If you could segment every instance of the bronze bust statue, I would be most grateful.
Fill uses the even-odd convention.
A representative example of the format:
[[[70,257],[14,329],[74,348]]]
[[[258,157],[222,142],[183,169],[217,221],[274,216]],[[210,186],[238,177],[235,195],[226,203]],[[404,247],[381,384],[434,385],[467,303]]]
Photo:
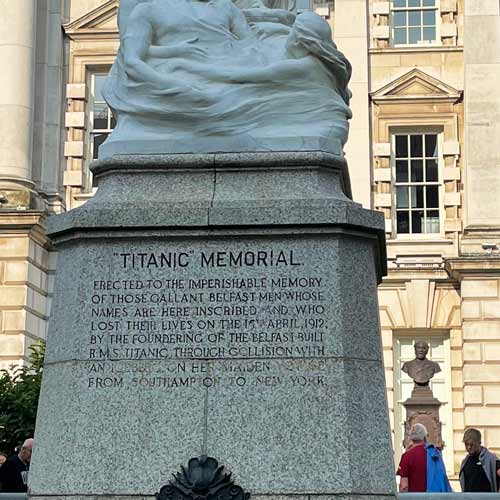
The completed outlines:
[[[441,371],[439,364],[426,358],[429,348],[428,342],[423,341],[417,341],[414,345],[416,358],[412,361],[406,362],[402,365],[402,370],[406,373],[413,379],[416,386],[428,386],[431,378],[437,373]]]

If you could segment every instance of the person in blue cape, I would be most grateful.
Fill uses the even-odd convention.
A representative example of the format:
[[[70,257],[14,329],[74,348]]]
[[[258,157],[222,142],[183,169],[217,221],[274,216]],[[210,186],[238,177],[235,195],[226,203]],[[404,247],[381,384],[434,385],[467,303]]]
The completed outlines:
[[[441,450],[432,444],[426,444],[427,460],[427,483],[426,492],[451,492],[453,491],[448,480],[445,467],[442,456]]]

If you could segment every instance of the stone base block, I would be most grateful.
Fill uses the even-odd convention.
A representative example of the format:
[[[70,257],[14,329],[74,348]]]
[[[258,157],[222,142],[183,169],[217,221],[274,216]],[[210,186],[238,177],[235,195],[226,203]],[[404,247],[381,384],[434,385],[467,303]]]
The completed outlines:
[[[53,220],[50,230],[58,251],[58,266],[30,480],[31,497],[151,498],[190,458],[209,454],[232,472],[237,483],[254,498],[285,499],[377,500],[394,498],[395,485],[378,319],[377,284],[385,270],[383,216],[361,208],[347,197],[342,165],[323,163],[313,154],[305,164],[259,163],[245,156],[212,166],[165,162],[155,168],[107,163],[98,170],[98,195],[83,207]]]

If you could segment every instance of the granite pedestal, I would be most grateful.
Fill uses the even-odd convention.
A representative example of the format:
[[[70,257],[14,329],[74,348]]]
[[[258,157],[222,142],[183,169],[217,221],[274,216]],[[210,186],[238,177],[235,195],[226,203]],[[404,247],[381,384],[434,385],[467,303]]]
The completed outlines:
[[[82,207],[51,219],[48,230],[58,251],[57,274],[29,485],[31,498],[150,498],[191,458],[207,453],[232,471],[236,482],[255,498],[365,500],[394,499],[395,483],[379,332],[376,287],[385,271],[384,217],[351,201],[346,164],[334,154],[319,152],[125,156],[95,163],[93,168],[99,187],[96,196]]]

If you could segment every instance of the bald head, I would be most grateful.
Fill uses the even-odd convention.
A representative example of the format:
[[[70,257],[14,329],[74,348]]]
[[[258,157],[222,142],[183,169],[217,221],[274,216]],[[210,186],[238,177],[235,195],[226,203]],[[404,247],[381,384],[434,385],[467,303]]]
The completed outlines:
[[[33,446],[33,442],[34,442],[33,438],[29,438],[24,441],[24,442],[18,455],[21,461],[22,461],[27,464],[31,461],[31,457]]]

